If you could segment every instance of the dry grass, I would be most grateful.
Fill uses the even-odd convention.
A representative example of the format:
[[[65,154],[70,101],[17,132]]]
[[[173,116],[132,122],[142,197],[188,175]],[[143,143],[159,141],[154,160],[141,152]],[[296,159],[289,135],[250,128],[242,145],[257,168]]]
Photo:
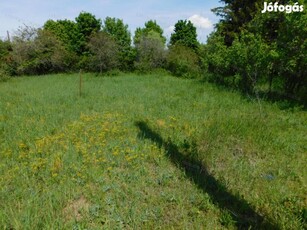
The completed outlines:
[[[90,205],[89,201],[83,195],[78,198],[78,199],[70,201],[65,207],[63,210],[63,214],[65,219],[67,222],[76,221],[82,221],[82,219],[89,215],[89,209]]]

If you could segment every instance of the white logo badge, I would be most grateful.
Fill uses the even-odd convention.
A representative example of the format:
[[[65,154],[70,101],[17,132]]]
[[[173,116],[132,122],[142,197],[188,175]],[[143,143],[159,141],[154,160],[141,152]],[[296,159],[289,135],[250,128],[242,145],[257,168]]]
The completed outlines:
[[[279,5],[279,3],[277,2],[274,3],[270,2],[271,3],[264,2],[264,8],[261,12],[261,13],[272,12],[286,12],[288,14],[294,12],[303,12],[304,8],[304,6],[303,5],[299,5],[299,3],[297,2],[293,5]]]

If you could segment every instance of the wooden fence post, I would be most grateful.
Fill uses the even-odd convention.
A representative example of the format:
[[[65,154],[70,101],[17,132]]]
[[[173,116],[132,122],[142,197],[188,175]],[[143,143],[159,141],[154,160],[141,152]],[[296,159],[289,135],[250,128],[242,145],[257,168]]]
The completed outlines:
[[[79,95],[81,98],[82,94],[82,71],[80,68],[79,75]]]

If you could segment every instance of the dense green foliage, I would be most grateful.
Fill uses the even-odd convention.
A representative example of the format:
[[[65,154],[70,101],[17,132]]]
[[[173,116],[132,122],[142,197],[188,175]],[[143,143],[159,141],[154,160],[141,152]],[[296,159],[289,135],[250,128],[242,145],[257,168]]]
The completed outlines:
[[[5,57],[8,55],[11,48],[10,47],[10,42],[6,41],[4,41],[0,40],[0,60],[4,61]]]
[[[159,33],[156,32],[152,30],[145,35],[141,37],[136,45],[137,56],[135,64],[135,68],[140,71],[143,72],[147,72],[156,69],[165,67],[166,53],[165,49],[164,40]]]
[[[74,20],[76,20],[77,40],[77,53],[80,54],[86,54],[88,51],[87,44],[91,36],[95,33],[99,32],[101,29],[102,24],[101,19],[95,19],[97,18],[93,15],[89,13],[85,12],[81,12],[77,18]]]
[[[73,52],[77,52],[78,48],[77,46],[78,42],[77,28],[75,22],[68,20],[59,20],[57,21],[49,20],[44,24],[43,29],[49,31],[55,35],[58,39],[62,41],[65,46],[66,50]]]
[[[179,44],[195,50],[197,50],[199,44],[197,40],[197,35],[196,28],[192,23],[191,21],[184,20],[180,20],[175,24],[174,33],[172,33],[170,40],[170,44],[173,45]]]
[[[153,70],[165,67],[166,53],[165,47],[166,39],[163,35],[163,30],[155,21],[149,20],[151,21],[146,22],[144,28],[137,28],[135,32],[134,41],[136,52],[136,57],[135,61],[134,66],[137,71],[145,72],[149,72]]]
[[[200,61],[199,57],[194,50],[179,43],[175,45],[171,46],[169,51],[167,60],[168,68],[175,76],[183,77],[188,78],[193,78],[201,76]]]
[[[262,92],[272,96],[272,94],[307,102],[307,74],[306,70],[307,66],[307,15],[306,11],[289,13],[279,12],[261,14],[262,6],[260,1],[245,1],[233,0],[231,1],[222,1],[226,3],[225,7],[214,10],[217,14],[223,16],[221,22],[217,24],[217,30],[209,37],[208,42],[205,46],[205,58],[207,61],[208,71],[214,74],[210,80],[236,88],[245,92],[252,93]],[[278,3],[286,5],[288,4],[293,5],[292,1],[281,1]],[[307,7],[305,1],[299,1],[299,4]]]
[[[118,46],[119,52],[119,67],[123,70],[132,70],[135,57],[133,49],[131,46],[131,34],[129,30],[128,29],[128,25],[124,24],[123,20],[114,18],[107,17],[104,22],[103,31],[110,35],[110,36],[114,38]]]
[[[118,67],[120,62],[119,61],[119,46],[113,37],[112,37],[108,34],[104,32],[100,32],[98,33],[97,33],[91,37],[88,45],[90,53],[91,53],[89,64],[89,69],[95,72],[100,72],[100,73],[104,72],[109,71]]]
[[[146,22],[144,28],[137,28],[135,32],[134,40],[134,44],[137,45],[140,41],[141,43],[142,38],[149,36],[153,33],[158,35],[156,36],[162,41],[163,45],[165,45],[166,39],[163,35],[163,30],[155,21],[149,20],[151,21]]]
[[[11,46],[10,42],[6,41],[4,41],[0,40],[0,82],[3,81],[5,81],[9,79],[9,66],[8,66],[10,62],[11,61],[9,57],[9,53],[11,50]]]
[[[261,11],[260,9],[263,3],[263,0],[253,0],[249,1],[241,0],[221,0],[225,5],[222,7],[218,7],[211,10],[222,18],[219,24],[218,22],[217,28],[218,32],[224,37],[224,41],[228,46],[232,44],[237,34],[244,30],[247,24],[252,20],[255,15]],[[278,1],[281,3],[282,5],[282,1]]]
[[[71,64],[71,59],[72,57],[65,49],[62,42],[54,35],[48,31],[39,29],[40,30],[28,29],[30,28],[20,31],[23,36],[20,36],[14,39],[12,43],[12,52],[10,52],[10,57],[12,61],[9,64],[12,71],[15,71],[15,74],[44,74],[50,72],[61,72],[68,68]]]
[[[4,68],[0,68],[0,82],[4,82],[9,80],[10,78],[9,74],[7,72]]]

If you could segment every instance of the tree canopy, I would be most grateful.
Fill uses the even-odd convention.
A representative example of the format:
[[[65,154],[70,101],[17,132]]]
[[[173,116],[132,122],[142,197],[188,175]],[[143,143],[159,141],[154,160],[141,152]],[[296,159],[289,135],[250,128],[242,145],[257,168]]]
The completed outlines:
[[[183,20],[179,20],[175,25],[174,31],[175,32],[171,34],[170,43],[170,45],[174,45],[179,44],[190,48],[194,50],[195,50],[198,48],[199,44],[197,40],[197,35],[196,28],[191,21]]]
[[[77,32],[77,26],[75,22],[70,20],[59,20],[55,21],[51,20],[49,20],[44,24],[43,28],[51,32],[63,42],[68,50],[72,51],[77,52],[78,49],[76,45],[78,37]]]
[[[103,31],[111,36],[117,44],[119,51],[118,53],[119,57],[119,63],[120,63],[119,67],[123,70],[128,70],[132,68],[133,63],[135,56],[131,46],[131,34],[128,28],[128,25],[124,24],[123,20],[115,18],[108,17],[104,20],[104,24],[102,29]]]
[[[221,0],[225,5],[225,6],[212,9],[215,14],[221,17],[220,23],[218,23],[217,27],[220,32],[225,38],[225,44],[231,45],[236,36],[253,18],[260,10],[263,4],[263,0],[253,0],[249,1],[239,0]]]
[[[102,30],[111,36],[115,39],[119,46],[127,48],[128,47],[130,47],[131,43],[131,34],[129,30],[128,29],[128,25],[124,24],[123,20],[115,18],[107,17],[104,21],[103,29]]]
[[[89,40],[91,35],[100,31],[102,26],[102,22],[101,19],[96,19],[96,17],[90,13],[85,12],[81,12],[77,18],[75,19],[76,21],[76,27],[78,39],[77,42],[77,53],[81,54],[87,51],[87,43]]]
[[[163,29],[158,25],[156,21],[150,20],[145,23],[145,27],[143,28],[137,28],[135,32],[134,41],[134,43],[135,45],[141,41],[142,37],[145,37],[149,35],[150,33],[155,32],[155,34],[159,35],[160,39],[163,43],[165,46],[166,39],[163,35]]]

